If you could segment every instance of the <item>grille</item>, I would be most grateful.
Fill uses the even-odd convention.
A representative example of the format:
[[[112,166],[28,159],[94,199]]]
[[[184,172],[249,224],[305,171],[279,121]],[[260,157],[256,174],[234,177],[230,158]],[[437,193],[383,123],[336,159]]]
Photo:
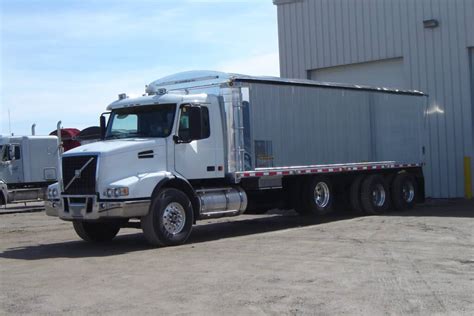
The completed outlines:
[[[63,182],[65,190],[65,194],[76,195],[84,195],[95,194],[96,176],[97,160],[97,156],[88,155],[86,156],[63,157],[62,161],[63,177]],[[66,191],[66,187],[69,183],[74,177],[77,171],[83,168],[83,167],[91,158],[93,159],[82,171],[79,177],[74,180],[70,186],[69,186]]]

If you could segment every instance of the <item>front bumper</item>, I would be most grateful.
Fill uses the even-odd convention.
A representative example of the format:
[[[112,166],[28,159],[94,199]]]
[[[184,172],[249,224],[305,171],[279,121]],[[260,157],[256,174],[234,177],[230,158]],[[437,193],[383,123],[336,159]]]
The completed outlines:
[[[150,204],[150,200],[116,201],[99,201],[96,196],[68,196],[63,198],[60,200],[49,200],[45,202],[46,215],[58,217],[64,220],[97,220],[105,218],[134,218],[146,216],[148,213]]]

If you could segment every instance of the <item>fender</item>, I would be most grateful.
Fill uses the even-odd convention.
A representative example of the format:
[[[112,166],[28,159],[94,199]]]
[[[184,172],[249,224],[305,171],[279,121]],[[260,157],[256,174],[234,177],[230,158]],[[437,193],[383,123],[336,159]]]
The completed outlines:
[[[191,202],[193,208],[194,216],[194,224],[199,216],[200,212],[200,203],[199,199],[196,194],[194,189],[187,179],[175,174],[169,176],[162,179],[155,187],[152,194],[152,198],[158,194],[161,189],[166,188],[174,188],[179,190],[183,192],[187,195]]]

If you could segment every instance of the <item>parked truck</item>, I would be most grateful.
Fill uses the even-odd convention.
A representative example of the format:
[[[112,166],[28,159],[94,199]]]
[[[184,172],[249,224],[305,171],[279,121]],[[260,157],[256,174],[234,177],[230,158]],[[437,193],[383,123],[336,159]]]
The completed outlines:
[[[13,203],[39,201],[43,201],[46,196],[46,192],[48,185],[56,182],[58,173],[58,138],[54,136],[0,136],[0,206],[4,206],[8,203]]]
[[[142,97],[130,98],[123,94],[107,108],[108,121],[101,117],[102,141],[73,149],[62,156],[62,174],[60,180],[48,188],[47,214],[72,222],[75,230],[82,239],[93,242],[112,240],[123,226],[141,228],[147,240],[153,245],[162,246],[177,245],[185,242],[197,220],[242,214],[247,211],[263,211],[274,208],[294,209],[301,215],[324,215],[332,210],[336,202],[347,202],[355,211],[379,215],[390,209],[407,209],[424,200],[424,181],[422,169],[424,158],[424,118],[427,98],[422,92],[267,77],[256,77],[216,72],[186,72],[156,80],[146,87],[146,92]]]

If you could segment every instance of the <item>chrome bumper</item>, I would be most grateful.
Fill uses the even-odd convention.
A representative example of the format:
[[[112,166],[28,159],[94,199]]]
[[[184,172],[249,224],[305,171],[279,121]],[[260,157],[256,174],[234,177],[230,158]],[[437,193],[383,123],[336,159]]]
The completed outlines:
[[[45,202],[46,215],[58,217],[64,220],[96,220],[104,218],[133,218],[146,216],[148,213],[150,204],[150,200],[127,201],[106,201],[108,202],[97,201],[97,196],[82,196],[78,198],[84,199],[84,202],[77,202],[77,197],[68,196],[70,197],[64,197],[60,200],[49,200]]]

